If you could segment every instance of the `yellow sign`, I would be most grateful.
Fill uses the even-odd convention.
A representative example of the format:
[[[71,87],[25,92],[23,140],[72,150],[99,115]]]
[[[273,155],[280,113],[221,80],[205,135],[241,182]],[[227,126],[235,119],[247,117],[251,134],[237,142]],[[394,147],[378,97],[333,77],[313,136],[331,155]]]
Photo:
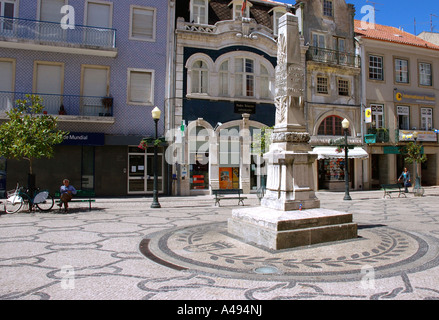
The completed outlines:
[[[366,108],[365,111],[365,123],[371,123],[372,121],[372,110],[369,106],[369,108]]]
[[[435,105],[436,103],[436,98],[435,93],[411,92],[400,90],[395,90],[395,93],[394,98],[395,102],[409,103],[413,103],[431,105]]]

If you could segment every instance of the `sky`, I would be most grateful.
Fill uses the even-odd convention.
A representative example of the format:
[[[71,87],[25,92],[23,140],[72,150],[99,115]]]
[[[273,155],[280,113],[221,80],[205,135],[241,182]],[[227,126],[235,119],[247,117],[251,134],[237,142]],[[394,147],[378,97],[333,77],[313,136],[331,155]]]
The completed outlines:
[[[416,20],[416,34],[431,30],[430,18],[432,18],[434,32],[439,32],[439,0],[417,0],[419,1],[407,0],[346,0],[346,2],[354,4],[356,9],[356,19],[360,20],[365,15],[361,13],[361,8],[366,5],[373,6],[373,2],[375,2],[376,14],[376,23],[401,28],[405,31],[410,33],[415,34],[415,18]],[[281,2],[294,4],[297,0],[278,0]],[[430,14],[437,15],[431,17]]]

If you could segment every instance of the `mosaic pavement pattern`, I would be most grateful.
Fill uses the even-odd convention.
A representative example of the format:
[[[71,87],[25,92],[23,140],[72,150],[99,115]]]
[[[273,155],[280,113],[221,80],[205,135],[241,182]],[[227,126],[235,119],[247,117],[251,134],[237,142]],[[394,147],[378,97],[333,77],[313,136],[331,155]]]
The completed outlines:
[[[220,208],[214,208],[212,197],[161,199],[162,209],[149,209],[151,199],[98,199],[92,211],[73,206],[70,214],[42,213],[20,213],[12,215],[0,214],[0,300],[63,299],[146,299],[205,300],[222,299],[226,300],[317,299],[439,299],[439,210],[439,188],[427,189],[427,196],[422,198],[394,199],[381,199],[381,193],[352,193],[353,202],[341,202],[343,195],[319,193],[323,208],[351,212],[359,226],[359,239],[310,247],[272,252],[229,236],[226,231],[226,221],[236,204],[231,201]],[[246,205],[257,205],[257,199],[247,200]]]

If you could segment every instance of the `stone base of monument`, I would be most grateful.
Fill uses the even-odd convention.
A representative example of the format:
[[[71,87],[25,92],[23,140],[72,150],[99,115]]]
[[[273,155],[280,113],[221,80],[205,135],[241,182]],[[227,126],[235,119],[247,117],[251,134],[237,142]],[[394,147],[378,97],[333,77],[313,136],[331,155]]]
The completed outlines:
[[[256,244],[274,250],[279,250],[311,245],[358,238],[357,224],[353,223],[353,219],[352,214],[319,208],[299,211],[281,211],[273,209],[261,207],[254,208],[236,209],[232,211],[232,216],[228,221],[228,232],[233,235],[247,242]]]

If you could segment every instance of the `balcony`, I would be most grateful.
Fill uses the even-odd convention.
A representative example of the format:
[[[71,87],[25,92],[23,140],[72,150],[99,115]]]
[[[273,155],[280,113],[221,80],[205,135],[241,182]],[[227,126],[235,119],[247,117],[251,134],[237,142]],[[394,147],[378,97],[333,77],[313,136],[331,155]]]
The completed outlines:
[[[366,135],[365,136],[365,143],[367,144],[384,143],[388,143],[390,140],[389,130],[384,128],[378,128],[380,129],[373,128],[369,128]]]
[[[352,67],[359,68],[361,64],[360,56],[334,50],[310,46],[308,50],[306,55],[307,61],[311,61],[330,64],[334,65]]]
[[[117,57],[116,40],[116,30],[114,29],[92,27],[88,26],[76,25],[74,29],[70,29],[64,30],[59,23],[48,22],[17,18],[0,17],[0,47],[5,48],[35,50],[66,53],[81,54],[109,57]]]
[[[107,123],[114,123],[113,112],[113,97],[101,97],[89,96],[69,95],[43,94],[37,93],[37,95],[43,99],[42,104],[44,107],[44,113],[59,116],[59,120],[67,122],[71,121],[75,121]],[[5,111],[9,110],[14,107],[16,100],[24,100],[29,93],[0,91],[0,119],[6,119]],[[65,113],[60,113],[60,108],[62,104],[64,107]]]

